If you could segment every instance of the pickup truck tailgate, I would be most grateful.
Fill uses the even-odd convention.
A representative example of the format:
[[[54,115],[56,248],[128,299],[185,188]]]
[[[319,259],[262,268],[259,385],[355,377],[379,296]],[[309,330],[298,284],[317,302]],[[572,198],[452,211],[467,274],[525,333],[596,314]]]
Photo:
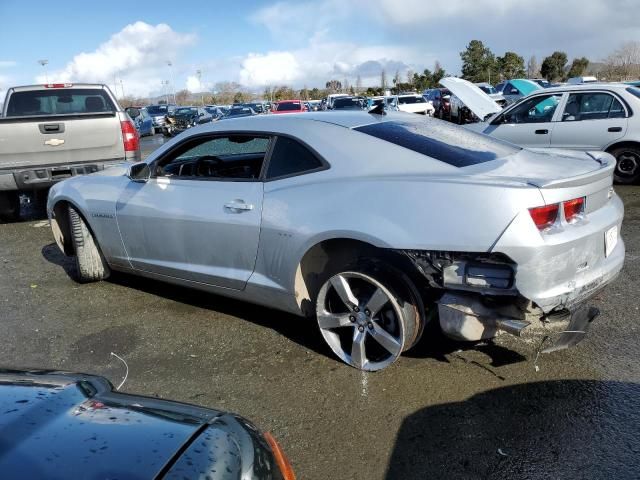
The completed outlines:
[[[0,169],[10,169],[48,166],[96,161],[123,160],[125,156],[124,151],[120,121],[115,112],[88,116],[58,117],[47,119],[12,119],[11,123],[0,122]]]

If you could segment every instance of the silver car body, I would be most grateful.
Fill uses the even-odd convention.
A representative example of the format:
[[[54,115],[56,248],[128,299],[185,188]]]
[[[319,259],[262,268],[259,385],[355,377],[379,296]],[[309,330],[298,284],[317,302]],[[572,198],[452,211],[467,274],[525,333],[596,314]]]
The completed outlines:
[[[313,297],[312,264],[326,262],[327,242],[350,249],[356,245],[410,258],[423,280],[423,288],[435,287],[448,298],[473,308],[477,299],[495,296],[513,305],[524,300],[534,306],[540,317],[556,310],[575,307],[614,278],[623,265],[624,245],[619,235],[624,205],[611,187],[614,159],[606,153],[535,152],[505,144],[442,121],[399,112],[381,116],[363,112],[313,113],[242,118],[195,127],[164,145],[145,160],[152,167],[181,144],[195,137],[234,133],[285,136],[311,148],[323,161],[325,167],[298,175],[253,181],[208,181],[152,176],[145,183],[130,180],[125,166],[59,183],[50,190],[48,210],[56,240],[62,250],[72,255],[66,205],[73,205],[87,222],[111,268],[245,300],[301,315],[310,313],[306,306]],[[454,156],[450,164],[355,129],[362,127],[418,131],[438,149],[448,144]],[[587,208],[576,222],[569,224],[561,214],[551,228],[540,232],[533,222],[528,209],[570,200],[585,196]],[[470,340],[496,335],[496,325],[467,329],[464,318],[458,318],[444,330],[455,337]],[[486,261],[508,264],[512,282],[497,288],[484,281]],[[430,274],[423,264],[447,257],[438,276]],[[476,164],[455,167],[456,155],[480,159]],[[479,267],[477,279],[470,281],[464,272],[471,264]],[[610,243],[605,257],[605,231],[618,240]],[[507,155],[493,155],[493,147]],[[482,316],[496,318],[497,312]]]

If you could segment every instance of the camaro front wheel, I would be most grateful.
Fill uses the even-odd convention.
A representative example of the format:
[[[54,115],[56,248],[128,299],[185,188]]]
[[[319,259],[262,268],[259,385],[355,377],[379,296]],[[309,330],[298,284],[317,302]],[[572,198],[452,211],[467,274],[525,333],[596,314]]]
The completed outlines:
[[[98,247],[94,237],[83,219],[73,206],[69,206],[69,217],[76,262],[77,280],[82,283],[94,282],[105,279],[109,276],[110,272],[109,268],[102,255]]]
[[[322,286],[316,299],[316,314],[319,327],[325,340],[334,353],[346,363],[361,370],[372,371],[383,369],[398,359],[402,352],[413,346],[417,341],[421,332],[419,308],[408,298],[408,294],[396,294],[400,289],[408,291],[408,285],[402,285],[383,274],[367,274],[355,271],[346,271],[332,275]]]

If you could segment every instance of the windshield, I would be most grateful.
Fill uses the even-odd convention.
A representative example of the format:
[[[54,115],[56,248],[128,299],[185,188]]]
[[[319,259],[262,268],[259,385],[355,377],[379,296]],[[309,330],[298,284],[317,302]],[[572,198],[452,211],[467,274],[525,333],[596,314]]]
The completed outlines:
[[[9,98],[7,116],[37,116],[96,113],[113,112],[115,108],[111,100],[103,89],[62,89],[41,90],[14,92]]]
[[[485,93],[489,95],[494,94],[498,93],[497,92],[495,88],[491,86],[481,85],[477,86]]]
[[[358,131],[425,155],[456,167],[463,167],[486,162],[514,154],[521,150],[517,147],[483,135],[434,120],[429,122],[390,121],[372,124],[355,128]]]
[[[294,111],[301,110],[302,106],[300,102],[282,102],[284,103],[279,103],[277,106],[277,111]]]
[[[154,105],[147,107],[148,114],[155,115],[165,115],[169,110],[169,108],[165,105]]]
[[[247,107],[243,107],[245,108],[231,108],[227,115],[228,116],[246,115],[252,113],[251,109]]]
[[[175,112],[176,115],[183,115],[192,114],[197,112],[197,109],[195,108],[177,108]]]
[[[359,98],[353,98],[349,97],[345,98],[341,97],[342,98],[336,98],[333,103],[333,109],[361,109],[363,105],[363,99]]]

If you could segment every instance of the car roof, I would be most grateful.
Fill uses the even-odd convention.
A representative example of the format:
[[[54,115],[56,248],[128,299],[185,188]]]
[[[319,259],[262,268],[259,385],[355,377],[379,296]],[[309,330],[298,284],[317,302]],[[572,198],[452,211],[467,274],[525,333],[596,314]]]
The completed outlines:
[[[46,85],[69,85],[69,86],[57,88],[49,88],[53,91],[58,90],[63,90],[67,89],[70,90],[79,88],[86,89],[102,89],[107,88],[105,84],[82,83],[64,82],[51,82],[46,84],[28,85],[11,87],[10,89],[16,92],[23,91],[42,90],[43,88],[47,88]]]
[[[620,83],[605,82],[601,83],[593,83],[570,85],[569,84],[556,87],[552,87],[541,90],[537,90],[531,94],[560,92],[571,91],[589,90],[600,89],[606,90],[615,89],[625,89],[629,87],[629,85]]]

